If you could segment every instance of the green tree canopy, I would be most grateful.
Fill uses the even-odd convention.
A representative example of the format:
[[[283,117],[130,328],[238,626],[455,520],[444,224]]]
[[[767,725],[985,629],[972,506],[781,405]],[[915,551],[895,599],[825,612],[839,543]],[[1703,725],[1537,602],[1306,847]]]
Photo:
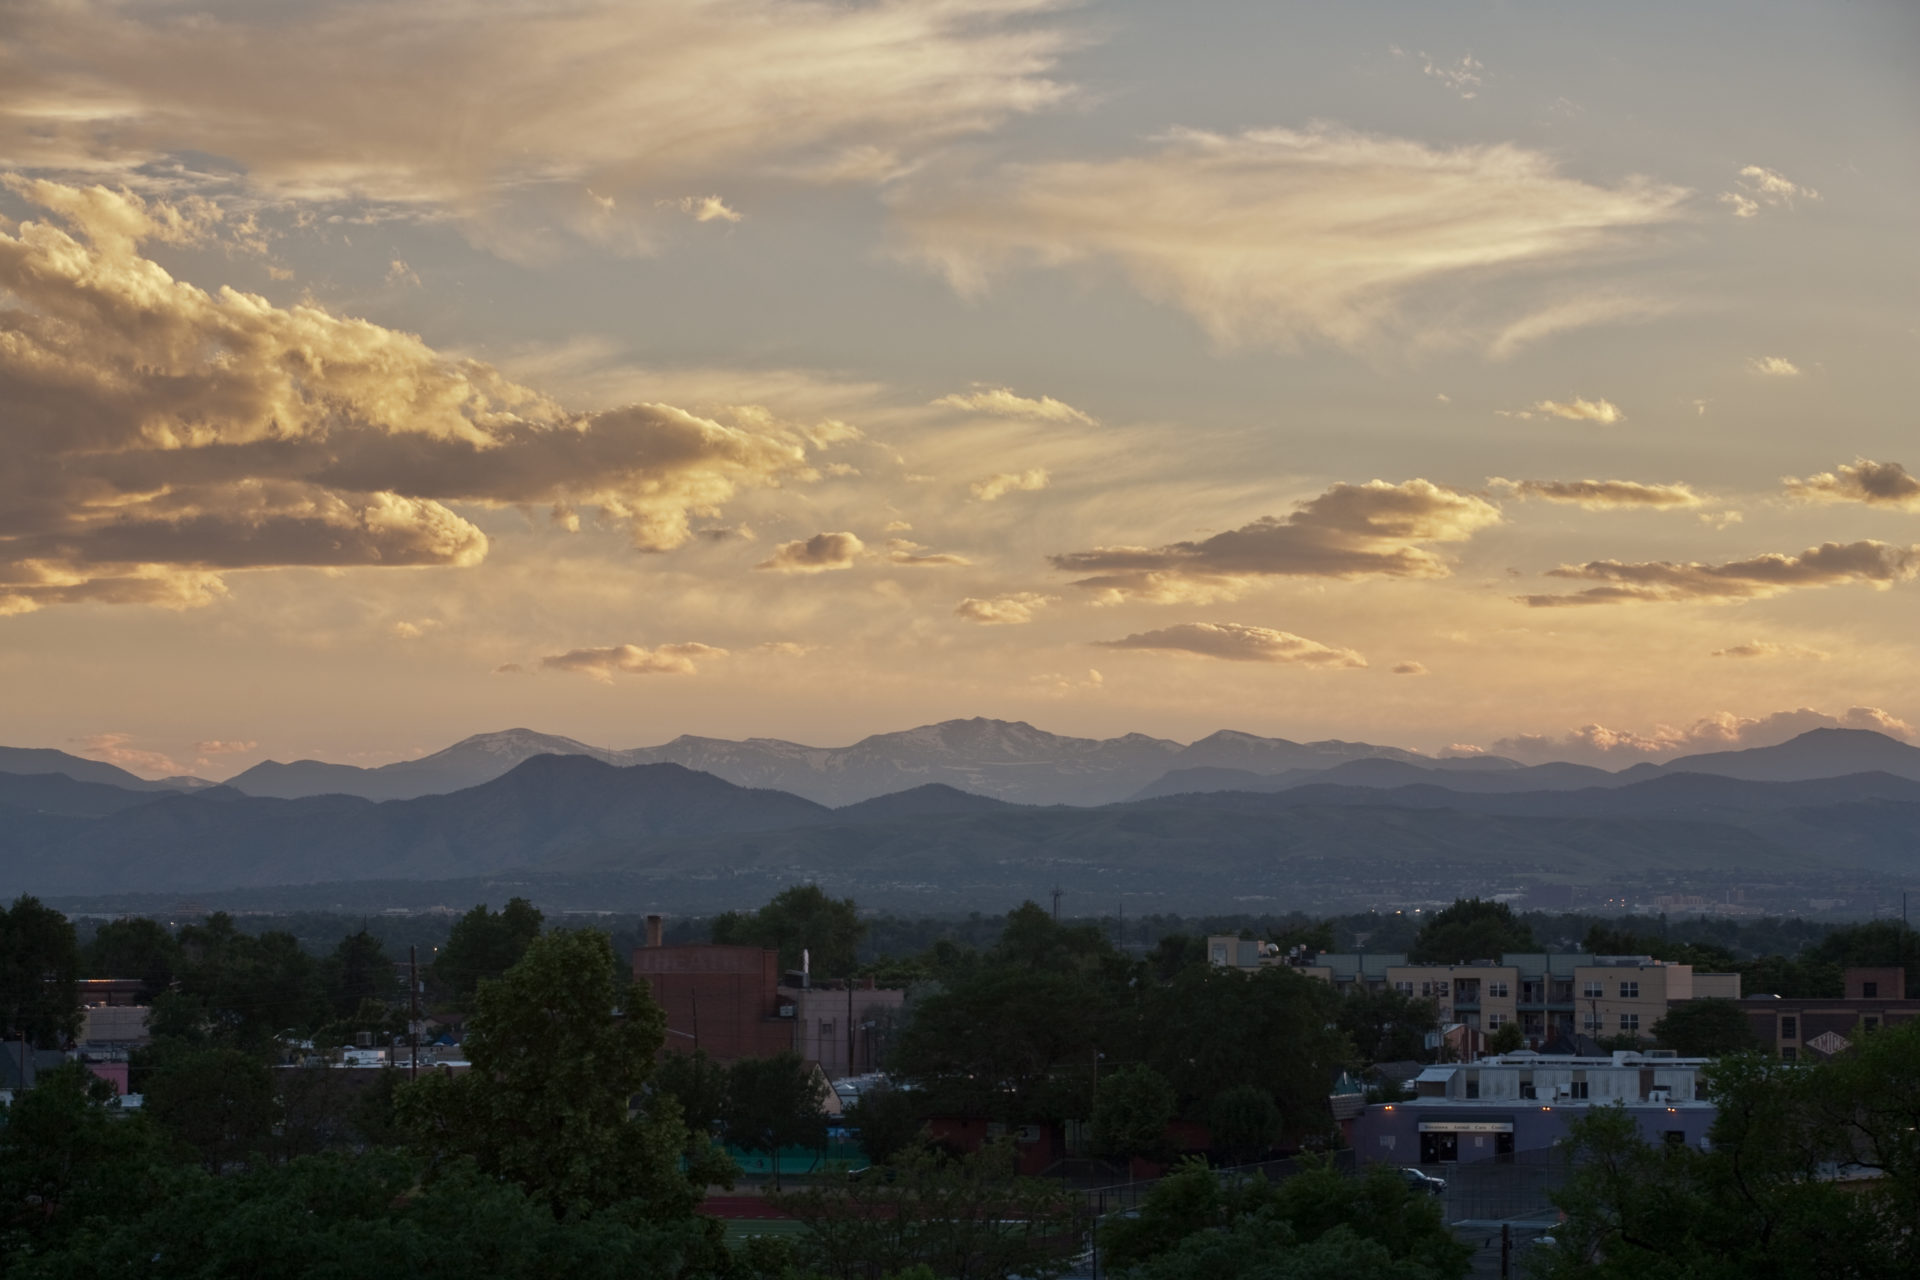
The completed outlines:
[[[1478,959],[1498,959],[1504,952],[1526,952],[1538,949],[1530,928],[1516,917],[1508,904],[1472,898],[1460,899],[1427,920],[1407,955],[1413,963],[1462,964]]]
[[[482,981],[499,977],[520,960],[541,930],[545,916],[526,899],[515,897],[497,914],[483,904],[477,905],[457,921],[432,963],[431,973],[437,985],[458,1003],[470,1002]]]
[[[1238,1161],[1250,1160],[1273,1147],[1279,1141],[1281,1130],[1281,1115],[1270,1094],[1259,1086],[1248,1084],[1227,1089],[1216,1095],[1208,1102],[1205,1115],[1213,1145],[1228,1152]]]
[[[1126,1065],[1097,1080],[1092,1110],[1092,1131],[1096,1153],[1123,1158],[1138,1156],[1149,1159],[1163,1159],[1170,1151],[1166,1128],[1176,1117],[1179,1102],[1171,1083],[1143,1062]]]
[[[137,978],[142,981],[146,997],[149,1001],[170,986],[182,965],[182,953],[178,942],[164,925],[148,917],[130,916],[102,924],[84,949],[82,960],[85,975],[94,978]]]
[[[460,1076],[435,1075],[400,1088],[395,1108],[401,1123],[437,1173],[464,1156],[485,1174],[514,1182],[559,1218],[580,1217],[622,1202],[636,1201],[654,1218],[684,1217],[698,1200],[708,1174],[725,1173],[697,1161],[681,1170],[688,1135],[675,1104],[665,1099],[630,1119],[630,1100],[646,1088],[664,1038],[664,1017],[642,988],[628,991],[623,1017],[615,1018],[614,960],[608,936],[595,930],[549,932],[532,940],[525,953],[500,979],[480,985],[464,1045],[472,1068]]]
[[[161,1151],[152,1127],[141,1114],[116,1114],[107,1108],[114,1089],[76,1061],[40,1075],[35,1087],[0,1109],[0,1259],[22,1259],[45,1252],[84,1229],[95,1227],[144,1204]]]
[[[390,1002],[403,994],[404,985],[393,962],[388,956],[381,941],[364,928],[342,939],[323,965],[323,975],[327,997],[334,1016],[341,1019],[355,1018],[364,1002]]]
[[[821,976],[839,977],[853,974],[857,964],[857,947],[866,930],[853,899],[832,899],[814,884],[794,886],[776,895],[767,905],[752,913],[728,912],[715,918],[710,929],[713,943],[756,946],[778,950],[783,969],[799,969],[803,950],[809,953],[810,971]]]
[[[845,1122],[857,1132],[861,1149],[873,1164],[884,1166],[922,1137],[927,1116],[925,1101],[916,1091],[883,1085],[866,1090],[846,1112]]]
[[[183,927],[178,937],[183,959],[176,988],[204,1020],[199,1030],[223,1042],[256,1047],[282,1031],[306,1032],[326,1021],[328,1009],[319,966],[292,934],[275,930],[254,936],[240,932],[226,913],[214,913],[203,922]],[[171,1012],[180,1016],[188,1006],[182,1005]]]
[[[1434,1002],[1384,987],[1372,990],[1356,982],[1337,1004],[1337,1023],[1350,1039],[1361,1062],[1424,1060],[1429,1054],[1424,1040],[1428,1032],[1438,1030],[1438,1012]]]
[[[257,1056],[228,1046],[183,1049],[164,1056],[143,1082],[145,1110],[156,1125],[212,1173],[268,1155],[281,1112],[270,1068]]]
[[[75,931],[66,917],[30,896],[20,896],[7,910],[0,910],[0,1034],[9,1040],[23,1037],[44,1048],[58,1047],[77,1032],[80,1019],[76,983],[79,961]]]
[[[1671,1004],[1665,1016],[1650,1028],[1658,1044],[1688,1057],[1716,1057],[1760,1048],[1744,1011],[1735,1000],[1717,998],[1702,998]]]
[[[778,1151],[785,1147],[819,1147],[825,1144],[825,1118],[822,1107],[826,1089],[812,1066],[796,1053],[790,1051],[768,1057],[739,1059],[727,1068],[726,1107],[723,1120],[728,1139],[741,1149],[774,1158],[775,1186],[779,1185]]]

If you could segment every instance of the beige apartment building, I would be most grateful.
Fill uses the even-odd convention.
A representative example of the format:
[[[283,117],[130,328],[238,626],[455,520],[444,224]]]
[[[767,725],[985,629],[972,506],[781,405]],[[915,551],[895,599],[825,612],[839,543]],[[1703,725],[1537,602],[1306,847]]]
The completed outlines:
[[[1442,1026],[1458,1023],[1490,1033],[1516,1022],[1531,1045],[1577,1032],[1598,1038],[1625,1035],[1646,1039],[1673,1002],[1711,996],[1739,999],[1739,975],[1697,973],[1688,965],[1659,961],[1646,956],[1598,956],[1585,954],[1507,953],[1499,959],[1456,965],[1409,964],[1401,954],[1283,954],[1272,945],[1223,935],[1208,938],[1209,962],[1245,970],[1283,964],[1347,990],[1358,984],[1369,990],[1390,989],[1435,1003]]]

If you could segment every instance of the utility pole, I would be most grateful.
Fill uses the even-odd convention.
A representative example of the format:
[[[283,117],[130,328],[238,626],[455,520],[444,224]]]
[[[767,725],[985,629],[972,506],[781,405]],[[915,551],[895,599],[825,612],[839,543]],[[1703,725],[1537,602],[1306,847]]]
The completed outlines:
[[[409,970],[410,1008],[409,1030],[410,1052],[409,1081],[417,1080],[419,1037],[419,986],[417,966],[417,945],[409,945]]]
[[[854,978],[850,973],[846,980],[847,993],[846,1034],[847,1053],[846,1074],[850,1076],[854,1073],[855,1043],[854,1008]]]
[[[1052,904],[1052,920],[1056,925],[1059,920],[1060,902],[1063,896],[1063,890],[1056,886],[1051,892]]]

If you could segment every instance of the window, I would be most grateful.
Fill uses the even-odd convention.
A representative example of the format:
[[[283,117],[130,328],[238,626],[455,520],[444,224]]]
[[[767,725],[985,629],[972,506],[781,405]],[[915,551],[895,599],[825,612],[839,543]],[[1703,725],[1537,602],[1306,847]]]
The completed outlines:
[[[1597,1034],[1603,1027],[1603,1020],[1598,1014],[1588,1013],[1583,1016],[1583,1030],[1589,1034]]]
[[[1488,1014],[1487,1025],[1489,1030],[1497,1030],[1508,1020],[1505,1015],[1496,1013]]]
[[[1622,981],[1620,985],[1620,999],[1637,999],[1639,995],[1639,983],[1635,981]]]
[[[1487,985],[1487,994],[1490,998],[1503,999],[1509,995],[1509,984],[1503,981],[1490,981]]]
[[[1415,987],[1411,981],[1397,981],[1393,984],[1395,990],[1400,994],[1406,996],[1412,996]]]
[[[1862,999],[1873,999],[1877,998],[1877,981],[1863,981],[1862,986]]]
[[[1872,1016],[1868,1016],[1863,1019],[1863,1026],[1865,1031],[1869,1033],[1877,1030],[1880,1024],[1880,1018]]]
[[[1589,980],[1584,983],[1583,998],[1596,999],[1603,997],[1603,984],[1596,980]]]
[[[1569,1095],[1572,1100],[1589,1100],[1589,1082],[1582,1080],[1572,1082],[1569,1086]]]
[[[1798,1039],[1797,1016],[1782,1016],[1780,1020],[1780,1035],[1782,1039]]]
[[[1623,1033],[1638,1033],[1640,1020],[1640,1014],[1619,1014],[1619,1030]]]
[[[1780,1052],[1782,1060],[1791,1062],[1797,1060],[1797,1049],[1791,1046],[1787,1046],[1782,1048]]]

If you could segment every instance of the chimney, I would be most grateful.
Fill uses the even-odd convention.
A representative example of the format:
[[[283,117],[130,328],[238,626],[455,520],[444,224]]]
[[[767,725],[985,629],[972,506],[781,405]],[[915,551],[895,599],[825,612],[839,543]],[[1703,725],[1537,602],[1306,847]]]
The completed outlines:
[[[651,948],[660,948],[663,944],[663,917],[659,914],[647,914],[646,919],[646,947]]]

